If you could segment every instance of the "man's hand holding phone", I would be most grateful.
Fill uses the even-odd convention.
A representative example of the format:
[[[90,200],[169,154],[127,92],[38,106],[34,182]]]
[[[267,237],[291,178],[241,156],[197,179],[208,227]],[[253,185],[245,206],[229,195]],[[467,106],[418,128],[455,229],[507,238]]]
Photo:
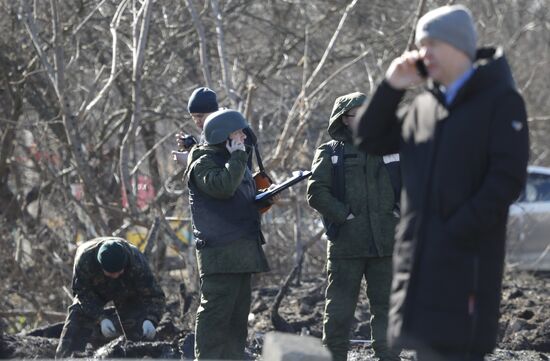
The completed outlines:
[[[418,51],[415,50],[406,52],[399,57],[393,60],[386,73],[386,79],[393,88],[401,90],[417,86],[425,82],[427,74],[426,68],[421,66],[425,64],[423,64]]]
[[[240,150],[245,151],[246,149],[244,143],[241,142],[237,140],[227,139],[226,143],[226,147],[230,154],[231,153],[232,153],[236,151],[236,150]]]
[[[196,143],[197,145],[197,141],[194,136],[182,132],[178,132],[176,135],[176,139],[178,147],[179,152],[189,151]]]

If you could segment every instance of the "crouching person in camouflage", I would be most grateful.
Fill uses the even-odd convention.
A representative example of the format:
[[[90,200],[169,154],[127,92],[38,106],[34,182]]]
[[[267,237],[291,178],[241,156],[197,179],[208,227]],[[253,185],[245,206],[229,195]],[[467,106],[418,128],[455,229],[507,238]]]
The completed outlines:
[[[165,296],[155,279],[144,256],[137,248],[121,238],[101,237],[86,242],[78,247],[75,258],[72,283],[74,298],[73,303],[69,308],[56,353],[56,358],[70,357],[74,351],[82,352],[98,323],[104,337],[111,338],[116,337],[122,330],[129,339],[138,340],[151,340],[155,337],[157,325],[165,307]],[[113,300],[118,316],[113,319],[102,318],[104,305]],[[120,331],[120,323],[124,328]]]
[[[256,187],[250,171],[247,167],[247,155],[244,142],[247,136],[242,132],[248,125],[241,113],[233,110],[220,110],[209,115],[205,121],[204,134],[206,143],[194,147],[190,154],[186,175],[188,179],[189,196],[201,283],[201,299],[196,318],[196,331],[195,354],[196,359],[223,359],[244,360],[247,335],[247,326],[251,300],[251,273],[268,271],[268,264],[262,248],[263,240],[260,227],[260,214],[255,203]]]

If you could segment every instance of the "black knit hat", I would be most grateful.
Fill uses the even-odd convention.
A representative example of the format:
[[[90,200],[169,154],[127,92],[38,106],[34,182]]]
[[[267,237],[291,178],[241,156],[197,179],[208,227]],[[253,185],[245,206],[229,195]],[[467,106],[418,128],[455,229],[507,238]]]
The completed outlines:
[[[128,261],[128,257],[121,240],[112,239],[104,242],[101,246],[97,254],[97,259],[101,266],[103,270],[110,273],[114,273],[122,271],[125,267]]]
[[[214,112],[218,110],[218,106],[216,93],[212,90],[206,87],[201,87],[194,90],[189,99],[188,104],[188,113],[210,113]]]

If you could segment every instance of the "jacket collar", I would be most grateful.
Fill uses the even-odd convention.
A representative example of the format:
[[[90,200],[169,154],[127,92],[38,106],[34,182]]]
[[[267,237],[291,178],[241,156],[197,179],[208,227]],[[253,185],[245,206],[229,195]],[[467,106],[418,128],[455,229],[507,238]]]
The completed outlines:
[[[448,109],[452,109],[457,105],[465,101],[470,95],[475,94],[489,88],[498,87],[504,87],[515,88],[515,85],[510,68],[501,47],[496,48],[489,47],[477,49],[476,61],[474,64],[474,71],[472,75],[459,90],[451,103],[447,105],[444,94],[440,89],[440,85],[430,80],[427,86],[427,90],[432,93],[439,103]]]

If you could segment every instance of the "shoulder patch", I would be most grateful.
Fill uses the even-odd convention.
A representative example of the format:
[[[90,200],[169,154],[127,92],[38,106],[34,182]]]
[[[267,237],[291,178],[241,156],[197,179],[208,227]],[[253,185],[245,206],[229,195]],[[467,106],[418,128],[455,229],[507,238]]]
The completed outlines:
[[[384,164],[386,164],[394,162],[399,162],[400,160],[399,153],[393,153],[395,154],[391,154],[383,156],[383,160]]]

